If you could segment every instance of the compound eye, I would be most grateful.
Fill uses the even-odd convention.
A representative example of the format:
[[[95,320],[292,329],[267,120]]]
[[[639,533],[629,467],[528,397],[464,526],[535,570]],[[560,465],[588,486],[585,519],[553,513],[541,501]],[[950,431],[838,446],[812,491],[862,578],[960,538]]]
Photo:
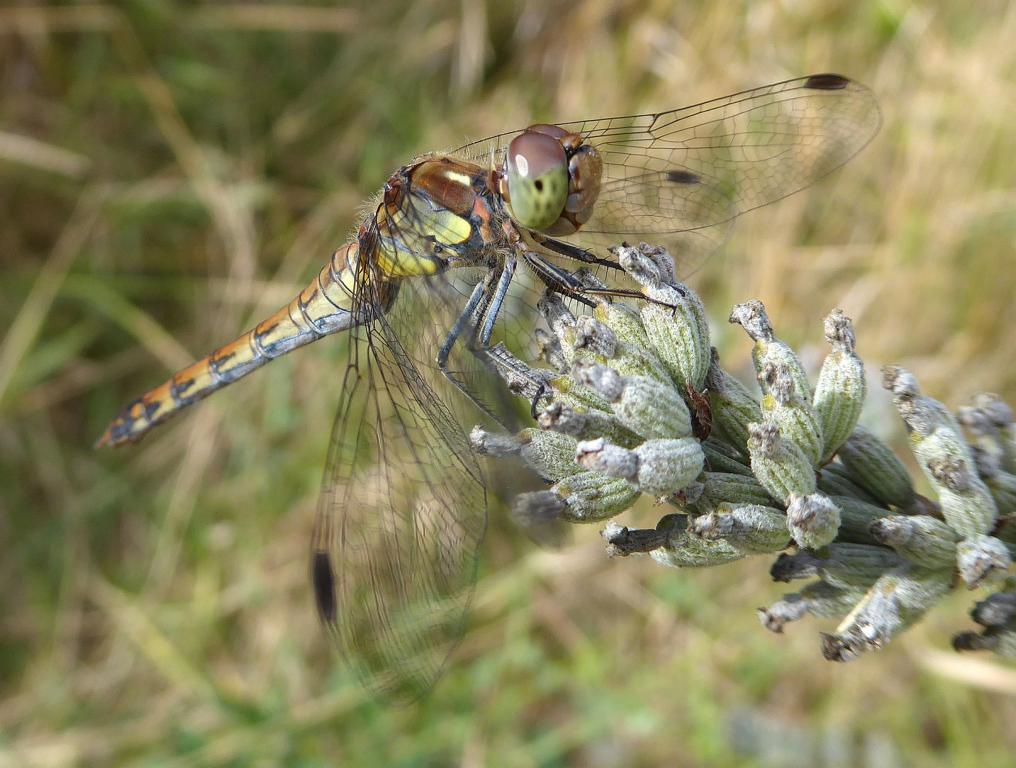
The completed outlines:
[[[568,197],[568,159],[564,148],[557,138],[545,133],[527,131],[514,138],[508,148],[507,167],[509,202],[513,217],[523,226],[531,229],[542,230],[554,223],[563,211]]]

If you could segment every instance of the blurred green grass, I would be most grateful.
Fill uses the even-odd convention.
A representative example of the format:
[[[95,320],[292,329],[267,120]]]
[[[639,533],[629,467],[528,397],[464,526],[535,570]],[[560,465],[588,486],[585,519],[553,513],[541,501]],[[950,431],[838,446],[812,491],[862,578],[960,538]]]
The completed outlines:
[[[766,738],[732,741],[731,719],[746,711],[817,750],[839,743],[907,765],[1012,765],[1016,695],[1013,671],[992,660],[945,655],[948,635],[965,623],[963,595],[881,654],[840,667],[821,661],[814,621],[774,638],[759,628],[752,609],[781,595],[760,559],[709,572],[663,572],[644,562],[607,562],[593,529],[565,554],[534,552],[502,518],[492,521],[472,627],[446,680],[420,708],[385,710],[368,701],[330,654],[314,617],[306,576],[307,542],[341,364],[341,344],[326,342],[277,362],[132,449],[93,453],[91,443],[121,404],[287,300],[355,224],[357,206],[412,154],[529,122],[671,107],[793,75],[838,70],[874,87],[886,115],[882,135],[847,168],[811,190],[740,221],[733,240],[693,281],[711,309],[726,361],[747,360],[747,343],[724,324],[730,303],[763,298],[782,336],[818,350],[822,317],[836,305],[853,317],[866,363],[900,362],[915,371],[927,391],[955,406],[983,388],[1016,397],[1013,243],[1016,238],[1016,48],[1016,5],[1003,2],[660,2],[359,2],[344,7],[136,2],[117,4],[19,4],[0,7],[0,338],[0,766],[43,765],[766,765]],[[878,392],[868,412],[877,427],[896,427]]]

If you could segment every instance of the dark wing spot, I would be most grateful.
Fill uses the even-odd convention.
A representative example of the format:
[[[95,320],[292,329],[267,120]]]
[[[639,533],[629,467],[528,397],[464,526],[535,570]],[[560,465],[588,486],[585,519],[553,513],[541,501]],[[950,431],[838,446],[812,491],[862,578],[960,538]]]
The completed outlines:
[[[337,612],[334,577],[331,567],[328,553],[323,551],[314,551],[312,563],[312,580],[317,608],[322,622],[330,624],[336,622]]]
[[[686,170],[671,170],[666,172],[665,176],[668,181],[679,184],[695,184],[700,183],[700,178],[698,175]]]
[[[823,73],[809,76],[802,87],[819,90],[839,90],[847,87],[850,82],[849,79],[837,74],[829,73]]]
[[[537,191],[542,191],[544,186],[543,181],[539,179],[535,181],[535,187]]]

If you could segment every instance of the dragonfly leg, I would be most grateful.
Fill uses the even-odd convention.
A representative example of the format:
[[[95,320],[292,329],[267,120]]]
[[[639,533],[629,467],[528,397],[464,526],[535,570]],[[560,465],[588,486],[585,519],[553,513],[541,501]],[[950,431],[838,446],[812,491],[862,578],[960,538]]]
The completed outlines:
[[[506,260],[491,298],[484,313],[483,322],[479,335],[480,348],[484,350],[488,347],[493,328],[506,296],[517,265],[516,255],[510,254]]]
[[[541,246],[561,256],[587,264],[591,264],[614,270],[621,270],[620,265],[615,261],[598,257],[589,251],[573,244],[552,238],[540,236],[536,241]]]
[[[476,312],[477,308],[490,290],[489,278],[477,283],[472,292],[466,305],[443,342],[437,356],[437,363],[444,374],[448,376],[446,364],[452,348],[464,329],[472,323],[472,317]]]
[[[590,286],[584,283],[572,273],[562,269],[548,262],[539,254],[527,250],[525,254],[525,261],[548,289],[592,307],[596,304],[587,297],[594,296],[603,296],[608,298],[631,298],[659,305],[674,310],[674,306],[663,301],[653,298],[638,290]]]
[[[515,261],[513,256],[508,266],[492,269],[485,278],[475,286],[465,306],[440,347],[436,362],[441,372],[467,399],[506,430],[514,431],[504,418],[498,415],[469,384],[448,367],[448,359],[455,344],[467,329],[471,330],[465,342],[466,349],[490,370],[494,366],[485,353],[486,349],[477,347],[476,339],[485,333],[488,340],[495,320],[509,286],[515,267]],[[482,324],[483,329],[478,335],[477,328]]]

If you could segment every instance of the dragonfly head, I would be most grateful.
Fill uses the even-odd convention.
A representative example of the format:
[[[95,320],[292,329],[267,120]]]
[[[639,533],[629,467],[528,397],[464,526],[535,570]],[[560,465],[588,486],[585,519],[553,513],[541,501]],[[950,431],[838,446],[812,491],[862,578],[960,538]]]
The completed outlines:
[[[554,125],[538,124],[529,127],[513,139],[509,145],[506,169],[507,187],[505,196],[514,219],[524,227],[554,235],[567,235],[575,232],[590,218],[600,186],[603,162],[594,147],[583,144],[581,136]]]

